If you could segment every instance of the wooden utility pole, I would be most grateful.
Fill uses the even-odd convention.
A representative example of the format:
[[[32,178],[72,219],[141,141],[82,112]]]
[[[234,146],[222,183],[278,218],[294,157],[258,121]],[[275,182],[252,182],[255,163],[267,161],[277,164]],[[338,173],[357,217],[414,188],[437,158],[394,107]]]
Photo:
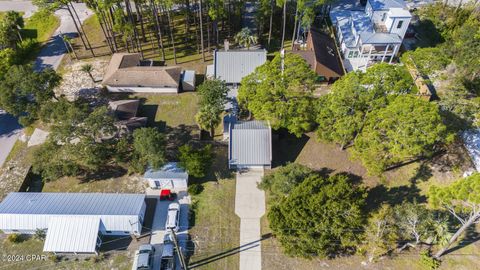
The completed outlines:
[[[174,244],[176,249],[179,256],[180,262],[183,270],[188,270],[188,268],[185,260],[184,255],[179,245],[178,244],[176,233],[172,230],[169,231],[172,233],[173,239]]]

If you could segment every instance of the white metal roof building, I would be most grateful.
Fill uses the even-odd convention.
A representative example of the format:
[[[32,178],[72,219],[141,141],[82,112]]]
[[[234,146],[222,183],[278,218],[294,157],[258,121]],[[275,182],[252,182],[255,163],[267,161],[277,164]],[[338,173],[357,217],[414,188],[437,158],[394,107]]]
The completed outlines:
[[[230,129],[229,148],[229,168],[253,168],[257,167],[270,168],[272,159],[272,144],[271,127],[267,122],[259,121],[246,121],[242,122],[238,122],[232,125]]]
[[[72,252],[76,253],[87,252],[95,252],[91,250],[93,244],[97,245],[97,237],[99,233],[107,235],[140,235],[146,210],[145,195],[141,194],[89,193],[29,193],[15,192],[9,194],[0,204],[0,230],[6,233],[34,234],[37,229],[47,229],[45,251],[58,252]]]
[[[214,77],[224,81],[228,84],[238,84],[241,82],[242,78],[254,72],[257,67],[262,65],[266,62],[267,50],[261,49],[259,50],[216,50],[214,53],[214,58],[213,62],[214,68]]]
[[[188,184],[188,173],[184,169],[179,167],[177,162],[169,162],[161,168],[157,170],[150,168],[146,171],[144,175],[144,179],[147,180],[150,187],[156,189],[166,188],[179,190],[182,189],[186,189]]]

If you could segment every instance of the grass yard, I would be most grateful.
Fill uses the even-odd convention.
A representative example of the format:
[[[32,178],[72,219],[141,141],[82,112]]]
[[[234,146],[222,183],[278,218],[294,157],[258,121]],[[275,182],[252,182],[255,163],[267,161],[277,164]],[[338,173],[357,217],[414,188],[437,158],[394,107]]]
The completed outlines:
[[[44,11],[38,11],[25,21],[25,26],[23,30],[24,34],[23,33],[24,37],[29,38],[36,39],[39,43],[43,43],[49,40],[52,35],[59,26],[60,24],[60,19],[56,17],[53,13]]]
[[[169,127],[177,127],[181,125],[190,126],[196,126],[195,119],[195,115],[198,110],[198,97],[196,93],[192,92],[184,92],[186,93],[174,94],[136,94],[132,97],[144,100],[144,103],[140,110],[140,114],[154,120],[153,124],[162,128]]]
[[[192,203],[193,213],[191,216],[191,227],[189,231],[193,243],[192,252],[189,262],[190,267],[204,270],[235,269],[239,269],[239,256],[237,250],[239,243],[239,234],[240,218],[234,213],[235,201],[235,179],[227,167],[227,146],[217,143],[214,148],[216,156],[211,170],[205,178],[201,179],[194,179],[190,180],[190,184],[195,183],[201,183],[204,189],[199,195],[192,195]]]
[[[43,187],[43,192],[94,192],[117,193],[144,193],[145,189],[145,184],[142,177],[137,175],[128,176],[124,171],[116,173],[125,174],[118,176],[112,175],[112,177],[106,177],[104,179],[84,181],[75,177],[64,177],[54,181],[46,182]],[[114,174],[115,172],[105,172],[106,174],[110,173]]]
[[[6,235],[0,235],[0,256],[9,254],[24,255],[46,255],[47,257],[39,260],[31,261],[26,260],[14,262],[8,262],[2,261],[0,269],[18,270],[29,269],[113,269],[124,270],[131,269],[131,257],[134,255],[124,252],[111,252],[95,256],[82,255],[75,257],[59,257],[49,256],[43,253],[43,241],[32,238],[28,238],[19,243],[12,243],[6,239]]]

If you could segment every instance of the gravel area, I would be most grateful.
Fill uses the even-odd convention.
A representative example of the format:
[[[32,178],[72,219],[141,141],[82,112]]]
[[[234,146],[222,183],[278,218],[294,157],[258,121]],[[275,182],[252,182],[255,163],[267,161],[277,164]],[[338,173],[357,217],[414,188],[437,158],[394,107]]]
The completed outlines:
[[[62,74],[63,79],[60,86],[55,90],[58,97],[59,96],[63,95],[70,101],[76,100],[81,97],[90,100],[97,98],[102,87],[101,82],[103,78],[103,75],[108,65],[108,60],[104,59],[97,59],[99,60],[87,61],[76,61],[72,64],[66,67],[63,76]],[[92,75],[96,82],[93,82],[89,75],[85,72],[81,71],[82,66],[86,64],[91,64],[93,68]]]

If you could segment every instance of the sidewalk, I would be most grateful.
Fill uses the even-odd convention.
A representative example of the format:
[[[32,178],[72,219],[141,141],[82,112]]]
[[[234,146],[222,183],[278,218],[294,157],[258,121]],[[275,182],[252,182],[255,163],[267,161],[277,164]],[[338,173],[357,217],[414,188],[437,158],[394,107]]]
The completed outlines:
[[[265,213],[265,193],[257,188],[257,183],[261,181],[264,173],[263,170],[252,170],[244,173],[237,173],[235,207],[235,213],[241,218],[240,231],[240,270],[261,270],[261,228],[260,219]]]

